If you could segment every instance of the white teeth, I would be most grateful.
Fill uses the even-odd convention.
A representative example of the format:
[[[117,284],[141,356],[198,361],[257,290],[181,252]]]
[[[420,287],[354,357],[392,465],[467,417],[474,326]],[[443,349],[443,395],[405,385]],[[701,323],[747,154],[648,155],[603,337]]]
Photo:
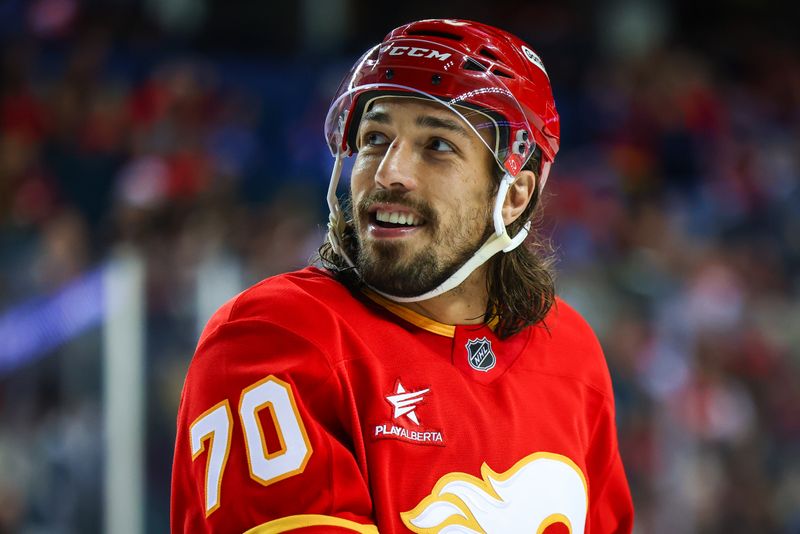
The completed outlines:
[[[415,226],[419,224],[420,220],[414,215],[410,213],[403,213],[378,210],[376,213],[376,220],[383,222],[387,222],[395,224],[410,225]]]

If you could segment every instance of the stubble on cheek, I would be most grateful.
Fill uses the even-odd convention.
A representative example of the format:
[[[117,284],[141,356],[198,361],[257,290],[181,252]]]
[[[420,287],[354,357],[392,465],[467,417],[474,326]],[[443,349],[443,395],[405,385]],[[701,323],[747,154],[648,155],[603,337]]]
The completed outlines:
[[[489,209],[453,212],[453,218],[439,223],[428,223],[427,227],[420,230],[420,234],[408,240],[377,240],[367,238],[369,219],[367,212],[370,202],[362,202],[356,209],[358,251],[356,255],[358,268],[364,281],[371,286],[390,294],[403,297],[414,296],[425,293],[441,284],[472,256],[492,231]],[[426,211],[432,220],[441,221],[428,206],[415,206],[418,211]]]

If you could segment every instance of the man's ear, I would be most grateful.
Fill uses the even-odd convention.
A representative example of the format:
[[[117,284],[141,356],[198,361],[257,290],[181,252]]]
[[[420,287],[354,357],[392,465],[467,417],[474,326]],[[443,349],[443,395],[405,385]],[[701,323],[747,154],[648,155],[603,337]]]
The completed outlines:
[[[524,211],[532,197],[536,186],[536,178],[534,172],[530,170],[522,170],[516,177],[514,183],[510,186],[503,205],[502,212],[504,223],[507,226],[516,220]]]

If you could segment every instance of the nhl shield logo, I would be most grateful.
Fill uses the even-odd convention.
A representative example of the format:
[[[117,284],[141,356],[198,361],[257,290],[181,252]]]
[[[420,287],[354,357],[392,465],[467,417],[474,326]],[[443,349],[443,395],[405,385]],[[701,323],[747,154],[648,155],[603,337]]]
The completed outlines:
[[[491,342],[485,337],[482,338],[469,340],[466,345],[468,361],[471,367],[476,370],[486,372],[495,367],[496,359],[491,347]]]

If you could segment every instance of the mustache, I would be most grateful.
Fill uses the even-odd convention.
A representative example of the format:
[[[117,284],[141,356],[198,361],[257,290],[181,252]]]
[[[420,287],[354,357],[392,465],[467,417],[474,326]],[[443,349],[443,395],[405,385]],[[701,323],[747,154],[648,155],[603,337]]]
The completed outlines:
[[[432,207],[427,203],[421,200],[411,197],[408,193],[395,190],[377,190],[365,197],[357,204],[356,211],[359,217],[363,219],[368,217],[368,211],[371,205],[378,203],[390,203],[397,204],[410,209],[421,215],[428,224],[437,224],[438,217]]]

